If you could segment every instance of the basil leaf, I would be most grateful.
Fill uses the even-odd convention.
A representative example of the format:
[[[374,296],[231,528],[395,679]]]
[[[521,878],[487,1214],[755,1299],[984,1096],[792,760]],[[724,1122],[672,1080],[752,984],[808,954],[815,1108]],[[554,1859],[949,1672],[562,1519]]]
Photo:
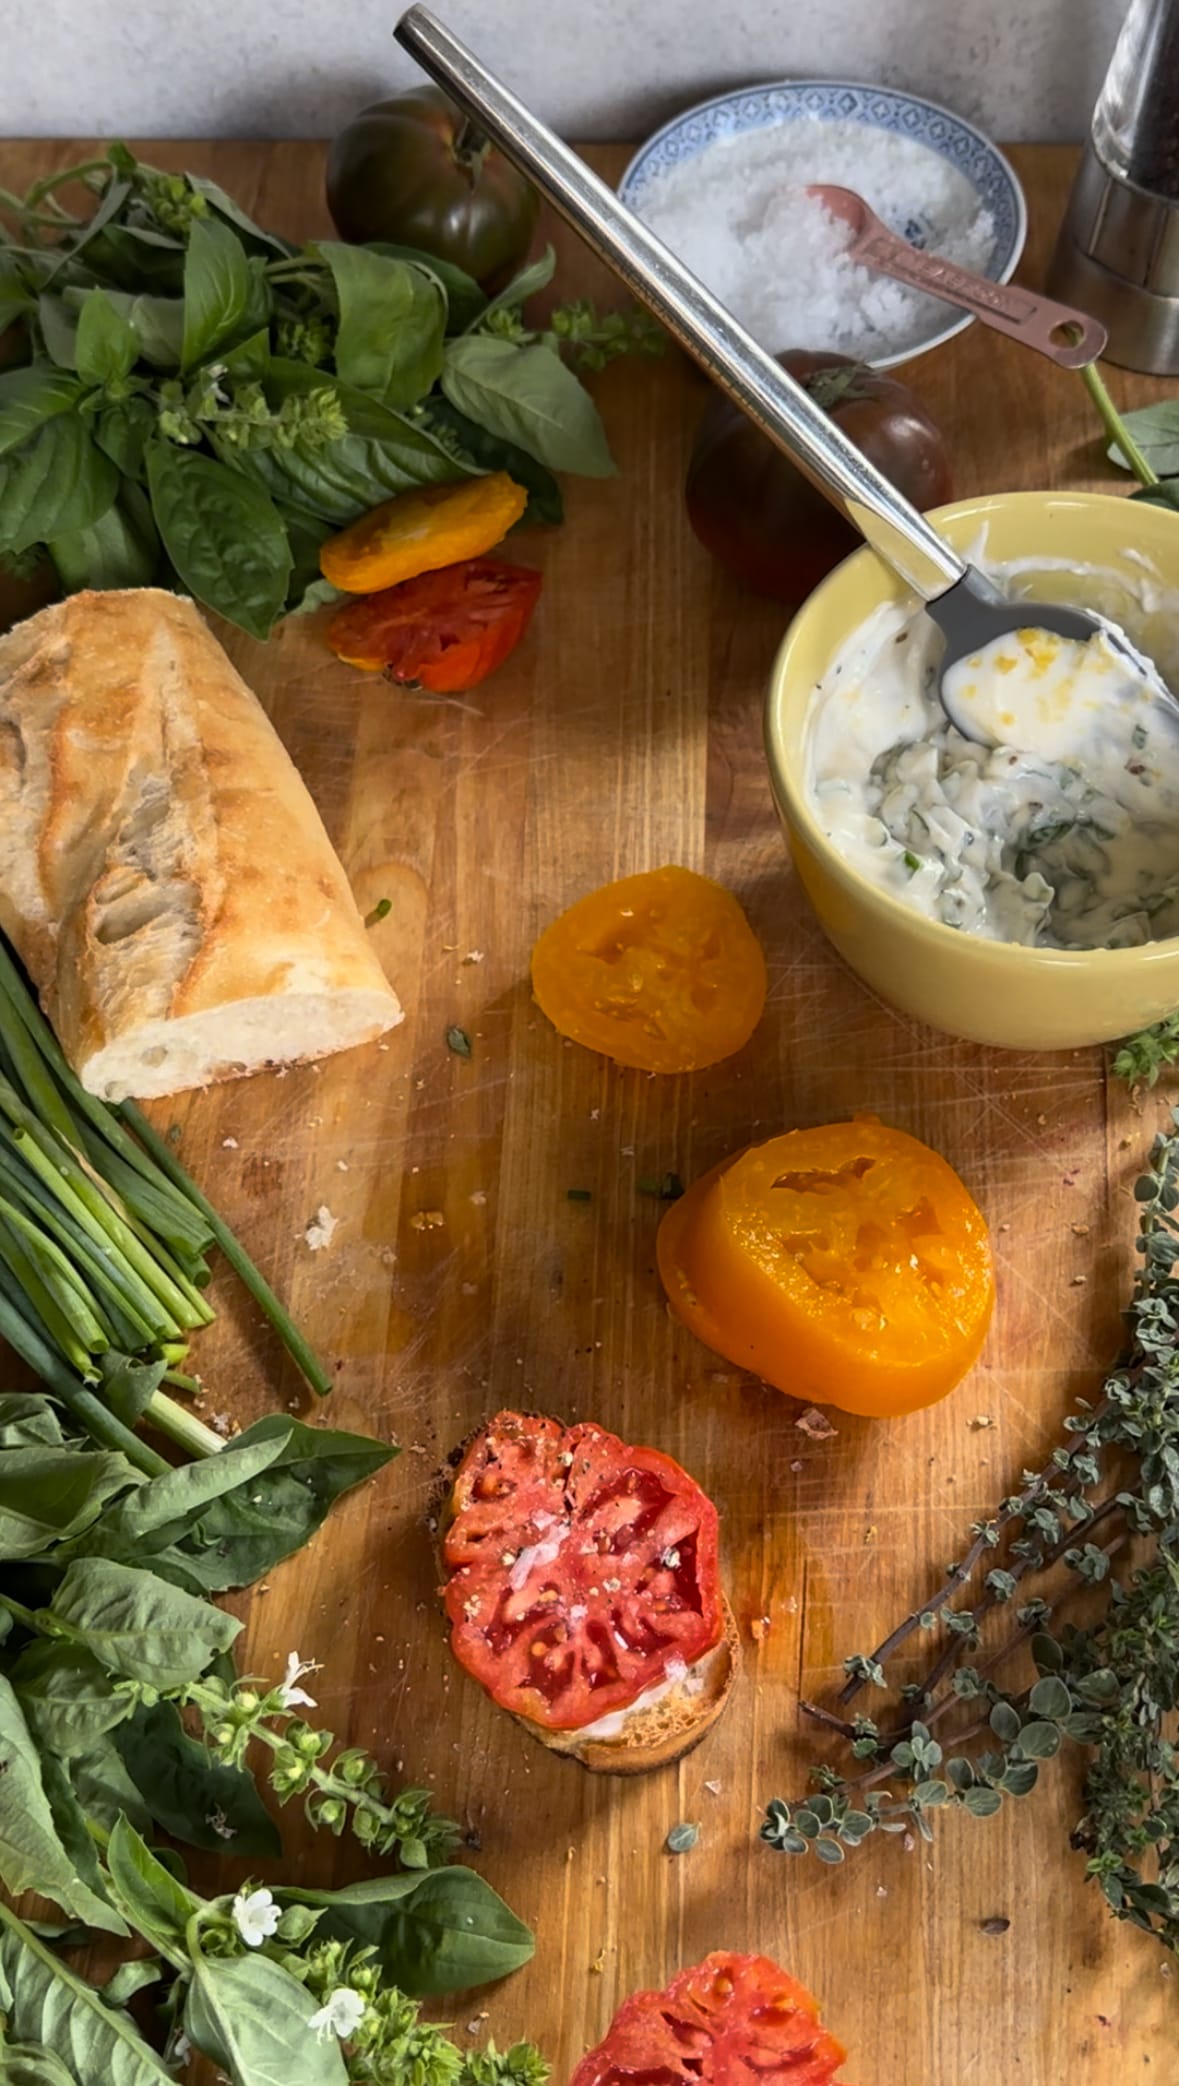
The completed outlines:
[[[73,234],[68,244],[57,253],[44,256],[50,263],[44,279],[47,284],[59,275],[76,268],[80,256],[103,232],[122,208],[130,194],[130,181],[125,178],[112,178],[99,202],[84,226]]]
[[[58,414],[43,425],[25,450],[12,460],[0,504],[0,541],[9,552],[19,553],[60,535],[92,527],[112,505],[120,482],[115,465],[95,445],[80,414]]]
[[[470,335],[448,343],[441,379],[443,392],[453,405],[488,431],[514,443],[550,468],[595,477],[609,476],[615,468],[595,404],[574,375],[548,347],[538,344],[521,348],[500,338]]]
[[[212,457],[153,440],[146,450],[147,477],[155,522],[164,547],[183,585],[202,603],[256,637],[265,639],[283,607],[292,561],[286,535],[272,502],[263,490]]]
[[[277,1857],[282,1850],[280,1834],[264,1805],[251,1773],[214,1761],[201,1743],[187,1735],[174,1704],[164,1701],[150,1708],[139,1706],[120,1727],[113,1742],[156,1824],[171,1836],[193,1846],[245,1858]]]
[[[136,1787],[126,1770],[109,1733],[92,1741],[85,1752],[69,1760],[69,1771],[75,1794],[85,1814],[108,1831],[113,1830],[122,1815],[140,1831],[151,1831],[151,1817]]]
[[[39,1444],[62,1445],[63,1437],[56,1409],[48,1397],[39,1393],[0,1393],[0,1449]]]
[[[108,289],[105,293],[112,307],[129,325],[138,344],[139,355],[155,367],[174,370],[180,367],[183,345],[185,309],[184,299],[151,294],[134,294]],[[67,301],[74,302],[77,292],[67,292]]]
[[[447,300],[448,311],[446,331],[451,334],[465,331],[487,306],[487,298],[475,279],[460,267],[423,250],[390,242],[366,242],[369,251],[403,261],[417,268],[437,281]]]
[[[76,332],[76,366],[80,379],[88,385],[104,385],[124,379],[130,372],[138,356],[138,340],[134,329],[125,316],[118,311],[105,291],[100,288],[91,291],[83,301],[78,312]]]
[[[290,243],[260,228],[218,184],[206,177],[188,173],[185,177],[194,192],[205,197],[219,217],[225,220],[250,241],[256,242],[272,254],[286,257],[297,251]]]
[[[164,1549],[188,1529],[199,1527],[204,1508],[222,1494],[244,1485],[254,1489],[252,1481],[281,1454],[282,1440],[268,1439],[243,1447],[240,1436],[217,1455],[192,1464],[179,1466],[141,1484],[137,1499],[126,1499],[104,1516],[98,1535],[102,1554],[128,1558],[135,1555],[150,1556],[154,1550]]]
[[[75,377],[40,363],[0,372],[0,455],[18,448],[54,416],[69,412],[81,394]]]
[[[488,472],[504,471],[529,493],[528,505],[518,526],[537,523],[556,525],[564,518],[563,498],[559,482],[548,469],[516,444],[491,434],[458,410],[444,397],[430,399],[428,410],[429,423],[449,430],[478,467]]]
[[[42,2045],[26,2044],[5,2044],[0,2049],[0,2081],[3,2086],[79,2086],[75,2076],[56,2055]]]
[[[24,275],[21,262],[13,255],[0,251],[0,336],[15,321],[34,311],[36,301]]]
[[[227,225],[216,220],[193,219],[189,235],[184,265],[184,320],[181,368],[188,371],[237,333],[251,303],[252,287],[247,255],[241,241]]]
[[[234,451],[232,465],[258,479],[285,506],[314,521],[341,527],[386,498],[420,485],[452,482],[470,472],[422,427],[350,387],[335,382],[334,389],[349,421],[350,434],[318,447],[299,442],[281,451]],[[282,397],[324,385],[324,372],[275,360],[265,386],[272,403],[281,403]]]
[[[124,291],[138,293],[146,290],[178,294],[183,288],[185,264],[185,247],[183,241],[154,231],[149,228],[110,224],[91,242],[87,258],[89,267]]]
[[[269,328],[264,325],[234,346],[227,349],[219,358],[227,374],[238,380],[259,380],[266,376],[271,363]]]
[[[192,2044],[229,2072],[237,2086],[346,2086],[347,2073],[337,2039],[321,2040],[308,2026],[317,2004],[301,1983],[264,1955],[223,1960],[197,1955],[185,2006],[184,2030]]]
[[[8,1449],[0,1458],[0,1560],[9,1561],[43,1556],[56,1542],[65,1540],[91,1525],[109,1500],[141,1482],[140,1475],[121,1453],[39,1446]]]
[[[103,1397],[117,1416],[129,1427],[134,1427],[145,1411],[164,1374],[165,1365],[162,1361],[144,1362],[135,1357],[109,1350],[100,1359]],[[159,549],[149,502],[139,486],[125,488],[125,496],[133,493],[142,505],[138,510],[142,526],[150,531],[157,558]]]
[[[158,1961],[140,1958],[123,1962],[101,1988],[101,1997],[108,2006],[121,2007],[139,1991],[159,1982],[163,1971]]]
[[[149,400],[141,396],[134,396],[103,408],[94,418],[94,438],[98,445],[112,460],[125,477],[137,480],[141,471],[146,443],[156,424],[157,414]]]
[[[119,1819],[110,1837],[106,1858],[117,1900],[130,1923],[161,1954],[178,1967],[188,1968],[186,1934],[189,1921],[200,1908],[200,1900],[187,1890],[158,1859],[124,1817]]]
[[[447,306],[436,281],[416,267],[366,248],[324,241],[319,248],[331,271],[339,304],[339,323],[335,346],[335,366],[343,383],[370,394],[391,408],[409,406],[427,394],[441,373]]]
[[[46,354],[55,365],[65,370],[77,371],[77,323],[75,314],[62,298],[49,291],[43,291],[37,299],[37,325]]]
[[[0,1675],[0,1878],[13,1896],[31,1888],[60,1906],[65,1912],[90,1924],[106,1924],[95,1916],[94,1894],[77,1872],[75,1862],[61,1841],[42,1777],[41,1760],[10,1680]]]
[[[1128,432],[1160,479],[1179,476],[1179,400],[1171,399],[1126,412],[1120,415]],[[1106,450],[1107,457],[1122,469],[1130,468],[1118,444],[1114,441]]]
[[[42,1755],[41,1766],[43,1786],[58,1835],[74,1868],[75,1879],[71,1887],[69,1910],[93,1928],[125,1938],[128,1932],[125,1923],[110,1901],[92,1837],[63,1764],[51,1756]]]
[[[481,1877],[464,1866],[372,1879],[334,1891],[282,1889],[282,1901],[294,1900],[323,1910],[320,1934],[378,1949],[387,1975],[414,1997],[442,1994],[492,1981],[520,1967],[534,1954],[534,1936]]]
[[[160,562],[160,549],[149,502],[139,486],[126,479],[116,503],[90,528],[52,538],[47,547],[65,593],[87,588],[112,589],[153,585]],[[114,1397],[108,1395],[108,1403],[118,1412]],[[146,1376],[154,1367],[141,1365]],[[162,1365],[153,1369],[157,1378],[162,1372]]]
[[[64,1759],[89,1751],[95,1741],[127,1718],[133,1706],[127,1696],[116,1693],[106,1672],[86,1649],[60,1640],[38,1638],[24,1648],[8,1672],[27,1722],[42,1751]]]
[[[251,1583],[307,1542],[342,1494],[372,1477],[401,1452],[396,1445],[271,1414],[250,1426],[215,1461],[220,1464],[236,1453],[244,1459],[265,1447],[274,1450],[269,1466],[209,1503],[196,1522],[175,1536],[172,1553],[212,1592]]]
[[[488,303],[482,316],[484,318],[501,309],[518,309],[532,296],[548,285],[554,275],[556,262],[554,249],[548,245],[542,255],[525,265],[509,283]]]
[[[229,1647],[241,1630],[241,1622],[150,1573],[100,1558],[74,1560],[52,1598],[50,1613],[86,1635],[89,1650],[109,1672],[164,1688],[178,1687],[203,1673],[216,1653]]]
[[[0,1903],[0,1975],[7,1986],[4,2009],[9,2030],[22,2040],[49,2048],[85,2086],[173,2086],[175,2079],[141,2036],[127,2013],[107,2007],[93,1987],[70,1970],[21,1923],[9,1909]]]
[[[1179,508],[1179,477],[1171,477],[1160,480],[1156,485],[1149,487],[1140,487],[1128,497],[1132,499],[1172,509]]]
[[[388,1974],[413,1997],[447,1993],[494,1981],[524,1965],[535,1952],[535,1937],[479,1875],[461,1866],[431,1871],[421,1877],[415,1890],[393,1905],[383,1926],[379,1946]],[[325,1931],[331,1931],[335,1909],[325,1919]]]

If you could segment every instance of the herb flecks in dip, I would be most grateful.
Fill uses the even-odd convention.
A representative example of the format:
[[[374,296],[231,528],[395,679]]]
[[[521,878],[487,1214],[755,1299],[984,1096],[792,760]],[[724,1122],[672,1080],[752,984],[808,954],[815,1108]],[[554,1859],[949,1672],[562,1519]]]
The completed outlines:
[[[848,642],[816,690],[809,730],[809,791],[819,823],[839,853],[858,873],[931,919],[992,940],[1060,948],[1128,947],[1179,934],[1179,733],[1148,657],[1136,663],[1104,633],[1086,645],[1031,628],[1011,634],[953,668],[952,707],[998,743],[981,745],[950,726],[936,694],[942,637],[929,618],[911,602],[879,609]]]

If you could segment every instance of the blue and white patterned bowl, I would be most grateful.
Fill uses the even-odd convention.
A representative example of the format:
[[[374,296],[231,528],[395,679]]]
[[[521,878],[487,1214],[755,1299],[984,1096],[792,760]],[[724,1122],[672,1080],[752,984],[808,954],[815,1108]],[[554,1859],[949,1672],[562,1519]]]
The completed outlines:
[[[979,272],[1000,284],[1009,280],[1018,263],[1026,238],[1027,214],[1023,190],[1008,160],[986,136],[962,118],[932,101],[884,87],[829,80],[780,81],[722,94],[682,112],[653,134],[629,163],[619,185],[619,199],[641,216],[644,191],[654,176],[699,156],[713,143],[747,133],[806,121],[861,124],[877,133],[891,133],[927,147],[964,175],[995,222],[991,252]],[[885,369],[943,343],[972,323],[971,315],[943,305],[947,323],[891,355],[872,358],[876,367]],[[927,227],[917,220],[891,226],[918,247],[926,244]]]

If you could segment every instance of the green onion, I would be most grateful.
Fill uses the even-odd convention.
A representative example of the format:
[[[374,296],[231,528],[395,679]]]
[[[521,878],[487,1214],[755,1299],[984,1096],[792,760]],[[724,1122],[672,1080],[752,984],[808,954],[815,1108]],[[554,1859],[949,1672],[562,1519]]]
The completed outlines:
[[[215,1316],[202,1292],[210,1277],[205,1252],[218,1244],[317,1393],[332,1387],[321,1365],[238,1242],[132,1102],[113,1109],[82,1089],[0,937],[0,1334],[99,1442],[118,1449],[148,1475],[170,1467],[129,1428],[102,1395],[132,1360],[150,1366],[185,1394],[200,1388],[184,1370],[190,1336]],[[142,1416],[189,1452],[203,1457],[220,1451],[224,1441],[176,1401],[157,1389],[142,1407]]]

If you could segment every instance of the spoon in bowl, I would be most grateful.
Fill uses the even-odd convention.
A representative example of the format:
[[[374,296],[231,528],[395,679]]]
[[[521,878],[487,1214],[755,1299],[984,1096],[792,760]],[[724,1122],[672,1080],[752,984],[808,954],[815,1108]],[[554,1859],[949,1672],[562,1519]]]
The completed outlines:
[[[1084,611],[1054,603],[1010,600],[938,533],[689,270],[572,150],[534,116],[428,8],[415,4],[399,19],[395,38],[521,170],[714,381],[850,521],[882,559],[914,589],[946,636],[937,692],[948,717],[968,738],[994,743],[945,688],[950,669],[1003,636],[1033,627],[1085,642],[1101,633],[1116,647],[1117,627]],[[1126,639],[1127,660],[1142,664]]]

